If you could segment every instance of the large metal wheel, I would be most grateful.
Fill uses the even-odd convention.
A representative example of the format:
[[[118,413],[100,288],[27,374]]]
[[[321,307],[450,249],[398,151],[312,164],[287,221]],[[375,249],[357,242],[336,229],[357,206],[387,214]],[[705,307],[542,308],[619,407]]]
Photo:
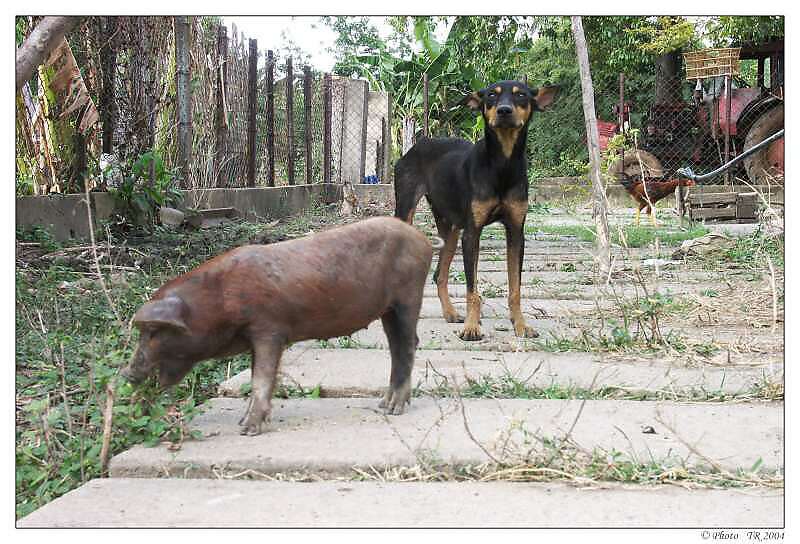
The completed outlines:
[[[783,183],[784,173],[784,137],[779,139],[742,161],[748,176],[752,184]],[[781,104],[761,114],[748,131],[744,143],[743,151],[755,146],[784,127],[784,108]]]

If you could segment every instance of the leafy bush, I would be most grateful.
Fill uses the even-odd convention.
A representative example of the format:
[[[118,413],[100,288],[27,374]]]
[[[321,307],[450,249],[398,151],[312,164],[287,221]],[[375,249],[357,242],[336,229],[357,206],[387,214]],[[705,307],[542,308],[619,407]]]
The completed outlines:
[[[119,215],[122,222],[149,228],[154,224],[158,208],[165,206],[175,206],[181,201],[182,195],[178,187],[178,178],[175,171],[166,168],[160,153],[153,151],[148,151],[135,160],[130,169],[130,174],[123,179],[119,187],[110,191],[114,197],[117,205]]]

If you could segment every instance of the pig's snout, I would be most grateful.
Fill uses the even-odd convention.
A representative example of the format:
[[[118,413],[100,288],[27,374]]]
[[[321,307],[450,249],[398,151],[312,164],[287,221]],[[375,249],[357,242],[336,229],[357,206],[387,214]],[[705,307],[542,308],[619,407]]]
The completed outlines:
[[[151,372],[152,368],[148,364],[140,349],[137,349],[132,359],[127,366],[121,369],[120,373],[123,378],[133,384],[138,384],[144,381]]]
[[[120,375],[126,380],[135,385],[142,383],[147,376],[143,375],[135,370],[129,365],[120,370]]]

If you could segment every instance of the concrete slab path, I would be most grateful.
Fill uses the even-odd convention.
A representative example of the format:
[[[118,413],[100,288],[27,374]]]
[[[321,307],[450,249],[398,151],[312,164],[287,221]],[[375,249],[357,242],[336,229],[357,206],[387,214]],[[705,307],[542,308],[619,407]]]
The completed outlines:
[[[412,376],[412,385],[423,393],[441,389],[464,389],[470,382],[520,383],[532,388],[592,389],[596,391],[610,387],[633,392],[659,392],[666,396],[687,394],[693,391],[723,392],[732,395],[746,393],[762,380],[779,378],[784,371],[780,360],[758,366],[684,368],[667,364],[663,358],[638,359],[622,362],[615,358],[589,353],[549,353],[539,352],[517,353],[487,353],[471,351],[418,350]],[[391,355],[387,350],[292,348],[284,355],[280,370],[284,384],[310,391],[319,386],[322,397],[380,396],[387,389]],[[250,373],[248,369],[223,382],[218,389],[221,396],[242,397],[243,386],[250,385]]]
[[[139,479],[115,478],[94,480],[52,502],[18,522],[18,527],[152,527],[472,527],[615,527],[619,528],[672,527],[778,528],[783,525],[783,493],[779,490],[728,490],[706,489],[689,490],[673,486],[632,486],[606,485],[601,488],[585,488],[559,483],[453,482],[431,483],[395,483],[332,481],[309,483],[231,480]]]
[[[110,465],[111,477],[215,477],[251,471],[268,474],[298,471],[327,476],[352,475],[352,468],[411,466],[432,460],[454,467],[479,465],[489,460],[483,449],[465,432],[465,418],[456,399],[415,398],[405,415],[386,417],[377,407],[377,399],[274,399],[270,430],[258,436],[240,436],[238,423],[248,404],[245,399],[217,398],[207,403],[207,411],[196,417],[191,426],[201,431],[206,439],[184,442],[180,450],[173,452],[164,445],[152,447],[137,446],[112,458]],[[563,438],[572,427],[571,439],[589,451],[597,449],[621,452],[626,459],[680,466],[707,465],[691,448],[729,470],[749,469],[760,459],[766,469],[783,466],[783,405],[779,403],[666,403],[641,401],[485,400],[463,400],[464,413],[474,439],[505,462],[512,463],[518,455],[545,448],[539,440]]]

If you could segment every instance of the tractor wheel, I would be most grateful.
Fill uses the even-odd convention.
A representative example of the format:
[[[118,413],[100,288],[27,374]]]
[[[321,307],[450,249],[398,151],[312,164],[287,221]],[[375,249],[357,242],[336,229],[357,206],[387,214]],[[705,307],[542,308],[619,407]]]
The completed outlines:
[[[784,138],[780,138],[743,161],[748,176],[752,184],[778,183],[783,184],[784,168]],[[761,142],[784,127],[784,108],[782,104],[765,112],[757,118],[747,133],[744,143],[743,152]]]
[[[642,179],[642,172],[644,172],[644,179],[649,179],[660,178],[665,174],[660,160],[652,154],[646,151],[640,149],[632,152],[626,152],[622,161],[617,160],[609,166],[608,172],[618,180],[635,178],[636,179]]]

